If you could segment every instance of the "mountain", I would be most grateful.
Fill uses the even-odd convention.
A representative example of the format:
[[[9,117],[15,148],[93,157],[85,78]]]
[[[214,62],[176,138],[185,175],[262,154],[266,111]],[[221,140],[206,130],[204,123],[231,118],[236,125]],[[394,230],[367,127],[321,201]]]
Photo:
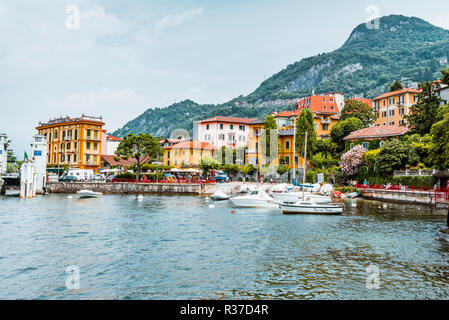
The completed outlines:
[[[343,46],[334,51],[307,58],[289,65],[284,69],[266,80],[251,94],[239,97],[221,105],[201,105],[189,100],[176,103],[165,108],[150,109],[115,132],[116,136],[123,136],[129,133],[147,132],[157,136],[169,136],[174,129],[181,128],[192,132],[192,122],[216,115],[261,118],[272,112],[292,109],[295,99],[311,94],[314,89],[316,93],[343,92],[347,96],[361,96],[372,98],[381,93],[385,92],[396,78],[408,86],[424,80],[432,80],[440,77],[439,70],[448,66],[449,54],[449,31],[435,26],[419,18],[395,15],[380,18],[378,29],[368,29],[366,24],[361,24],[354,29]]]

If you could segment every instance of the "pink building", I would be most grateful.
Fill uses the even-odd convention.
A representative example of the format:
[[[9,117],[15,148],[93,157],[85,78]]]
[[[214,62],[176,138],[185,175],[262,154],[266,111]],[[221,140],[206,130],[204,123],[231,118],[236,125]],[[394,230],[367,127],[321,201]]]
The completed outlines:
[[[217,148],[225,147],[230,148],[234,148],[247,147],[249,140],[249,123],[256,119],[241,118],[231,117],[217,116],[212,118],[200,121],[194,122],[193,135],[194,139],[200,142],[206,142]]]
[[[101,147],[102,153],[102,155],[115,155],[115,152],[121,140],[120,138],[115,137],[111,135],[108,135],[106,130],[103,130],[103,134],[101,135],[102,139],[101,143],[102,143]]]

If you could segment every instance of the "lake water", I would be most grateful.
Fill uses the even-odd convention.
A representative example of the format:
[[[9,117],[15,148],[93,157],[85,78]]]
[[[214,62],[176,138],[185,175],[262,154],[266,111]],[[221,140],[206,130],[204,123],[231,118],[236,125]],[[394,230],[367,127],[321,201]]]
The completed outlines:
[[[68,200],[66,195],[51,195],[23,201],[15,197],[0,197],[0,299],[294,299],[449,299],[449,244],[439,231],[446,223],[445,211],[435,211],[431,208],[390,203],[385,209],[380,202],[359,200],[348,203],[344,216],[283,215],[278,211],[251,209],[239,209],[232,215],[229,202],[213,203],[216,208],[209,208],[210,203],[202,197],[186,196],[146,196],[142,202],[137,201],[137,197],[113,195],[96,199]],[[79,289],[69,290],[66,286],[66,269],[69,265],[79,268]],[[366,285],[369,265],[379,268],[379,290],[368,289]]]

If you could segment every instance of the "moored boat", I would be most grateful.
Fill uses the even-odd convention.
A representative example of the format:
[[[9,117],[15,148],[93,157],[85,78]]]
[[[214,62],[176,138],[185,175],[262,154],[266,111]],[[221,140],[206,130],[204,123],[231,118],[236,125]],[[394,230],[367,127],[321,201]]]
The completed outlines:
[[[275,200],[274,198],[269,195],[263,190],[254,190],[243,196],[238,196],[230,199],[230,200],[234,206],[244,208],[279,208],[279,204]]]
[[[343,206],[335,204],[318,204],[312,201],[299,201],[293,204],[283,203],[281,205],[281,211],[285,214],[321,214],[334,215],[338,215],[342,214],[343,210]]]
[[[97,198],[103,195],[101,194],[103,193],[95,192],[94,192],[90,190],[80,190],[82,191],[78,191],[77,194],[80,199],[91,198]]]
[[[213,200],[217,201],[221,201],[230,199],[230,196],[223,192],[224,191],[218,190],[210,197]]]
[[[302,199],[302,192],[288,192],[286,193],[272,193],[272,197],[276,200],[280,202],[289,203],[295,203]],[[305,193],[305,200],[308,200],[313,201],[316,203],[328,203],[332,202],[332,199],[328,196],[324,196],[315,194]]]

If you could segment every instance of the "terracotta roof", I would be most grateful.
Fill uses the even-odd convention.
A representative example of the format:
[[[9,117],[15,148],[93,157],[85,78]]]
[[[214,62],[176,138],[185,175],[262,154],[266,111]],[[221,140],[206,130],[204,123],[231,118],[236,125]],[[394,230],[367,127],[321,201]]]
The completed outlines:
[[[235,117],[215,116],[215,117],[199,121],[199,123],[221,122],[231,123],[248,124],[251,122],[256,120],[257,119],[241,118]]]
[[[187,140],[189,141],[184,141],[180,143],[170,146],[162,148],[166,150],[173,149],[190,149],[209,150],[216,150],[217,148],[213,146],[206,142],[202,142]]]
[[[166,143],[174,144],[179,143],[185,140],[183,139],[165,139],[161,140],[158,142],[162,144],[168,142]]]
[[[352,98],[348,100],[353,101],[358,101],[364,103],[368,105],[372,108],[373,106],[373,100],[369,99],[361,98]]]
[[[302,110],[306,108],[310,109],[313,113],[338,113],[339,109],[335,97],[330,95],[314,95],[301,100],[296,104],[294,113],[299,114]]]
[[[109,140],[117,141],[121,141],[122,139],[111,135],[107,135],[106,139]]]
[[[353,132],[344,138],[344,140],[357,140],[367,138],[380,138],[398,136],[403,135],[409,131],[408,127],[404,126],[386,125],[380,126],[374,126],[361,129]]]
[[[383,99],[389,97],[398,95],[406,93],[419,93],[422,91],[420,90],[410,88],[407,88],[403,89],[386,93],[377,97],[372,100],[376,101],[375,100]]]
[[[276,114],[274,117],[289,117],[295,115],[294,112],[290,111],[283,111],[281,112]]]
[[[134,158],[128,158],[128,160],[124,160],[119,157],[114,155],[102,155],[101,157],[101,161],[104,162],[108,163],[111,166],[116,166],[120,165],[125,166],[131,166],[133,165],[138,161]],[[144,163],[146,163],[149,159],[148,155],[147,157],[146,155],[141,162]],[[120,159],[121,160],[117,161],[113,158],[120,158]]]

